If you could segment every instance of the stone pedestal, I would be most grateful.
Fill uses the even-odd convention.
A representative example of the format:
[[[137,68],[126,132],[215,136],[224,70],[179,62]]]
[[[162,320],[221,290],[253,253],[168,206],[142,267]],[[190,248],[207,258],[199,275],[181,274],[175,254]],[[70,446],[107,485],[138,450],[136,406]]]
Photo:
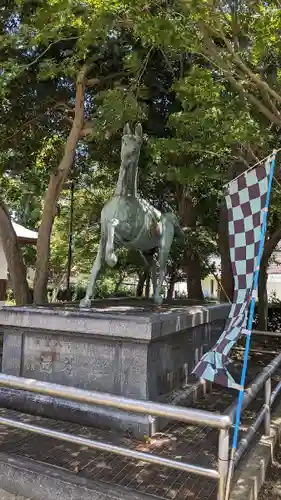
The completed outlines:
[[[222,331],[229,309],[227,304],[202,305],[186,306],[177,302],[160,308],[137,301],[120,300],[103,302],[97,300],[92,310],[80,310],[75,307],[4,307],[0,309],[0,329],[4,329],[2,372],[8,374],[93,390],[101,391],[139,399],[160,400],[168,400],[174,391],[187,386],[190,381],[190,373],[200,358],[216,341]],[[89,424],[112,427],[131,432],[138,437],[145,434],[150,435],[155,429],[155,421],[150,417],[129,414],[104,408],[65,402],[58,399],[32,395],[28,393],[1,389],[0,400],[4,406],[25,410],[64,419],[70,419]]]

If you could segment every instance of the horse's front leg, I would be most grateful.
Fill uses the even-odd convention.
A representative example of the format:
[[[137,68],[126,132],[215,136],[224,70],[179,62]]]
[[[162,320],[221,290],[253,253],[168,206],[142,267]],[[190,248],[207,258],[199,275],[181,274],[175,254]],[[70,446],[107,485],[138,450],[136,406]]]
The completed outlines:
[[[160,240],[159,245],[159,277],[154,295],[154,301],[157,305],[161,305],[163,301],[162,293],[162,289],[165,276],[167,263],[169,256],[170,251],[174,236],[174,226],[169,219],[163,216],[161,222],[162,227]]]
[[[105,249],[105,236],[106,235],[102,234],[98,252],[92,268],[90,280],[87,289],[85,297],[81,300],[80,305],[81,309],[83,307],[90,307],[91,305],[91,297],[93,296],[94,292],[94,288],[97,277],[104,259]]]
[[[114,251],[114,241],[115,229],[119,222],[117,219],[113,219],[109,222],[107,222],[107,240],[105,254],[105,259],[107,263],[110,267],[114,267],[116,264],[118,259]]]

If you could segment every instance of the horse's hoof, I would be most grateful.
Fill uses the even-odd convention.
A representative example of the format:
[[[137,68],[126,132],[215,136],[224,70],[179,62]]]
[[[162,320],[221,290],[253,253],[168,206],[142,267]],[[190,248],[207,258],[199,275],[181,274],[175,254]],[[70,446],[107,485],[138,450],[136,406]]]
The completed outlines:
[[[114,268],[117,263],[118,260],[116,254],[113,252],[112,252],[106,257],[106,261],[109,267]]]
[[[91,306],[91,301],[92,300],[88,299],[85,298],[81,300],[80,303],[79,307],[82,308],[90,308]]]

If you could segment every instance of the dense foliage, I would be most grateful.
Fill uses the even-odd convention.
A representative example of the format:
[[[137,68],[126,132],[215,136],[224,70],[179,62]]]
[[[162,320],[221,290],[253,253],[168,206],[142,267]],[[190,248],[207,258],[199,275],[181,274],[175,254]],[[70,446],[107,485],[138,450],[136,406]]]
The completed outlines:
[[[47,282],[56,288],[66,286],[67,277],[70,206],[69,180],[74,182],[72,281],[81,287],[90,269],[99,241],[99,215],[102,205],[112,192],[117,179],[119,164],[120,136],[124,123],[142,121],[146,138],[141,154],[139,191],[158,208],[172,210],[177,213],[186,232],[186,245],[173,247],[168,269],[167,285],[171,292],[176,280],[187,279],[189,297],[198,298],[202,295],[201,278],[210,272],[208,261],[211,254],[220,253],[222,258],[223,286],[231,297],[232,279],[229,269],[223,200],[223,184],[278,147],[281,120],[280,41],[281,14],[279,2],[158,0],[43,0],[8,0],[0,9],[0,132],[0,197],[16,220],[31,228],[39,228],[38,251],[24,250],[25,262],[36,267],[35,300],[40,303],[46,298]],[[116,271],[105,270],[100,287],[109,282],[106,293],[119,293],[119,288],[138,276],[144,287],[145,278],[138,256],[122,251]],[[280,196],[277,183],[274,188],[270,223],[262,271],[264,275],[272,253],[281,236]]]

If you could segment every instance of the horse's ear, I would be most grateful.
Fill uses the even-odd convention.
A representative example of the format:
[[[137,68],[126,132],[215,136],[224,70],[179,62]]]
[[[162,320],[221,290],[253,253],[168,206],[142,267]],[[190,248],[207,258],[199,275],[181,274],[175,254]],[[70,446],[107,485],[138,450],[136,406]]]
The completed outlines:
[[[126,123],[123,130],[123,135],[130,135],[132,134],[129,123]]]
[[[136,126],[135,131],[136,138],[137,137],[141,139],[142,139],[143,135],[142,125],[139,122]]]

